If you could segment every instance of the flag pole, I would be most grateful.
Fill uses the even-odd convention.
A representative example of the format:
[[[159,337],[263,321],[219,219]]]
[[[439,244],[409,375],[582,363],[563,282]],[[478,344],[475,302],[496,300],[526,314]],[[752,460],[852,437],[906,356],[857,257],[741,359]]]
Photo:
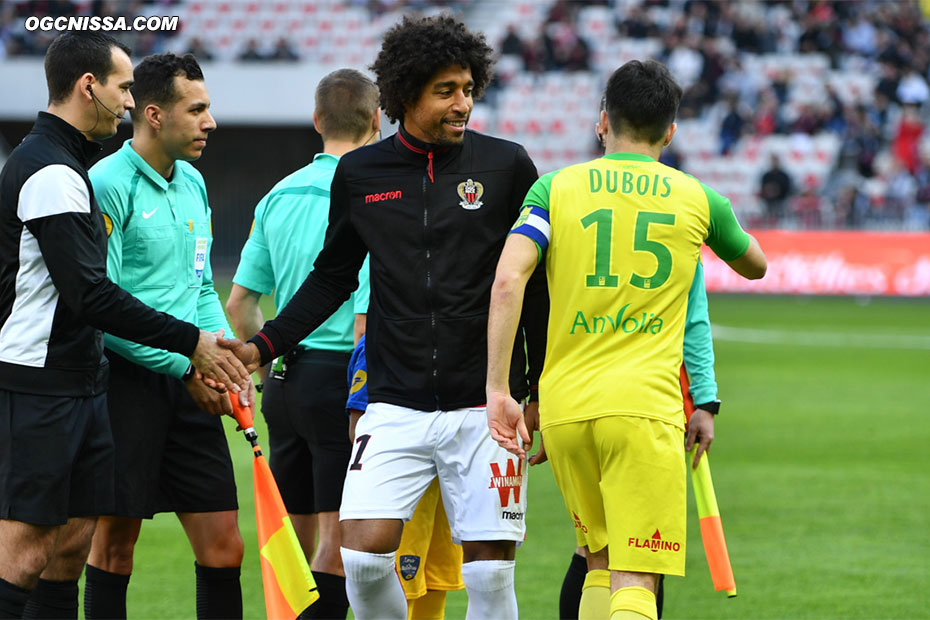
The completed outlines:
[[[737,596],[737,590],[726,543],[710,470],[708,454],[704,452],[696,468],[691,468],[692,480],[698,511],[703,546],[714,586],[716,591],[725,590],[730,598]],[[693,400],[688,390],[690,382],[683,364],[680,371],[680,379],[684,401],[684,410],[688,423],[695,409]],[[690,452],[689,464],[693,462],[697,444]]]
[[[258,541],[267,618],[271,620],[294,619],[320,597],[305,555],[296,534],[267,461],[263,455],[254,426],[252,410],[250,406],[240,404],[238,395],[230,394],[234,417],[253,449],[253,480]]]

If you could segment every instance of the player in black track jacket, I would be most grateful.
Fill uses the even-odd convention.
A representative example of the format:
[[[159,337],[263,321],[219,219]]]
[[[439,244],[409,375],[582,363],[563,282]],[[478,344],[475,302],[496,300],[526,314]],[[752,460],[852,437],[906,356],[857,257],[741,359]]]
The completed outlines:
[[[513,578],[514,543],[524,538],[525,465],[500,452],[488,433],[484,409],[489,300],[497,259],[527,191],[538,173],[521,145],[465,130],[474,99],[489,82],[491,51],[483,39],[449,16],[405,21],[388,32],[374,66],[385,114],[402,122],[395,136],[346,154],[339,162],[332,185],[330,222],[326,242],[306,282],[282,312],[245,345],[232,344],[243,361],[254,366],[281,355],[324,320],[356,288],[356,273],[369,251],[371,288],[367,335],[369,408],[356,429],[356,447],[346,480],[341,509],[343,556],[350,603],[357,618],[407,617],[404,595],[394,573],[394,557],[403,524],[429,483],[438,476],[455,538],[464,544],[463,579],[469,594],[469,617],[516,618]],[[538,277],[536,288],[528,293],[523,315],[531,360],[530,382],[535,383],[543,359],[547,302],[544,277]],[[512,379],[513,394],[520,399],[528,394],[523,341],[517,338]]]
[[[106,408],[107,369],[101,330],[145,344],[190,356],[203,372],[227,384],[248,382],[240,363],[215,344],[215,335],[144,305],[106,278],[106,229],[86,171],[90,160],[102,149],[95,141],[113,136],[124,111],[134,106],[129,90],[133,75],[127,48],[102,33],[65,33],[52,43],[45,58],[50,100],[48,112],[40,112],[32,131],[12,153],[0,175],[0,429],[0,603],[0,618],[20,617],[31,589],[27,617],[77,617],[77,586],[97,516],[114,509],[114,450]]]
[[[467,130],[459,147],[444,147],[422,142],[401,126],[396,134],[376,144],[347,153],[339,160],[332,186],[330,224],[325,245],[306,284],[295,295],[294,300],[252,340],[261,352],[263,362],[282,354],[334,311],[357,286],[357,268],[371,252],[371,296],[367,332],[369,363],[368,386],[371,402],[387,402],[424,411],[449,410],[485,403],[486,338],[490,288],[504,239],[518,216],[525,192],[537,177],[535,166],[521,145]],[[528,395],[522,334],[516,343],[511,386],[518,397]]]

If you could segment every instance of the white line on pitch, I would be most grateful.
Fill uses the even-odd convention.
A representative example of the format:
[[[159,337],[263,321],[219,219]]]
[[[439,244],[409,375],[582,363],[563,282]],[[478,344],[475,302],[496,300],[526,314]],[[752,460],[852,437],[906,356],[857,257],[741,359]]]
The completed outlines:
[[[716,340],[764,344],[794,345],[822,347],[834,347],[930,350],[930,336],[895,334],[859,334],[844,332],[830,332],[772,329],[759,329],[734,327],[712,324],[712,334]]]

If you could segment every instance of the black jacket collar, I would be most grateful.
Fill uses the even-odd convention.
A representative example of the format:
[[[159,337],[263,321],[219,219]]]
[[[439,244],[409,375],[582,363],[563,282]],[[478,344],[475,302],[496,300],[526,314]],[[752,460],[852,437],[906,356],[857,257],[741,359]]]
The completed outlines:
[[[430,152],[438,155],[461,148],[460,146],[447,146],[439,145],[422,141],[412,136],[404,127],[401,120],[397,134],[395,134],[395,139],[400,150],[406,151],[425,156]]]
[[[87,140],[80,131],[63,119],[53,114],[40,111],[33,127],[33,132],[46,134],[54,138],[58,142],[81,163],[87,169],[93,157],[99,154],[103,146],[98,142]]]
[[[427,160],[427,174],[431,182],[435,182],[434,161],[440,162],[447,162],[462,150],[462,145],[450,146],[445,146],[424,142],[412,136],[404,127],[402,120],[395,136],[395,147],[399,153],[412,160],[418,160],[424,156]]]

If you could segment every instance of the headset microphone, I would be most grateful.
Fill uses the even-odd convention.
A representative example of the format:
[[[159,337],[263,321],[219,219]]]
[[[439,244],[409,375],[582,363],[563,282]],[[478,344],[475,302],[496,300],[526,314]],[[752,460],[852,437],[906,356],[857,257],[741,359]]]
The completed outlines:
[[[108,112],[115,116],[117,118],[123,118],[123,116],[118,114],[114,112],[104,104],[99,99],[95,94],[90,84],[88,84],[87,89],[90,93],[93,99],[102,107]]]

